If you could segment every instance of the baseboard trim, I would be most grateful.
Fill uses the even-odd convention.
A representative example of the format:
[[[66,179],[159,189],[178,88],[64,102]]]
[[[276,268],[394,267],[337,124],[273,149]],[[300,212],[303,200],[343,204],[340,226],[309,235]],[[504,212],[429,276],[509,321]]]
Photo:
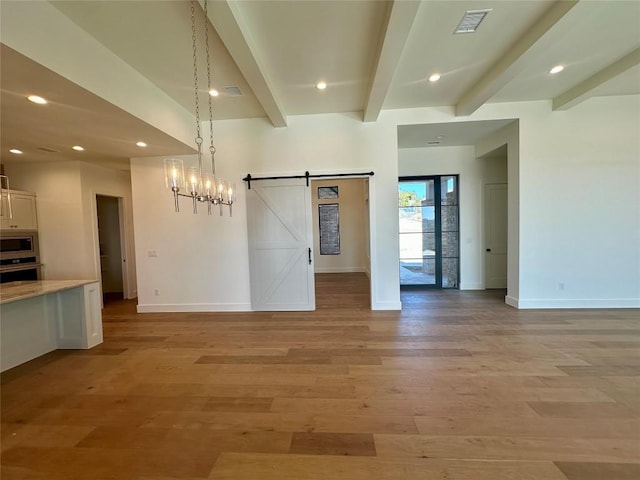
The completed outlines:
[[[384,302],[374,302],[372,305],[371,309],[374,310],[401,310],[402,308],[402,303],[400,302],[388,301]]]
[[[505,302],[506,304],[515,308],[519,308],[519,302],[518,298],[510,296],[506,295],[508,296],[505,296]]]
[[[462,283],[458,286],[460,290],[484,290],[485,288],[484,284],[480,283]]]
[[[315,273],[366,273],[366,269],[359,267],[339,267],[337,268],[319,268],[315,269]]]
[[[211,312],[220,312],[239,311],[244,312],[251,311],[251,303],[230,303],[228,304],[138,304],[136,308],[138,313],[166,313]]]
[[[640,299],[537,299],[523,300],[508,296],[505,299],[505,303],[519,309],[613,309],[640,308]]]

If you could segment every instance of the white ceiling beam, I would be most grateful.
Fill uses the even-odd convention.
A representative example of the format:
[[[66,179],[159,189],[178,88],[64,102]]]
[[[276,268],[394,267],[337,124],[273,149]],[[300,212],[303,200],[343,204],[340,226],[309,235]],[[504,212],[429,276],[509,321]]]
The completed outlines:
[[[276,127],[287,127],[286,115],[279,101],[260,58],[249,29],[242,17],[240,2],[225,0],[208,1],[208,16],[210,21],[261,105],[272,123]]]
[[[552,105],[553,110],[566,110],[578,104],[592,96],[592,91],[597,87],[635,66],[640,65],[640,48],[638,48],[586,79],[559,95],[553,98]]]
[[[364,122],[376,122],[391,84],[394,75],[420,5],[420,1],[394,0],[388,8],[386,16],[386,24],[378,46],[377,55],[371,76],[372,80],[370,84],[364,111]]]
[[[558,21],[577,4],[579,0],[560,0],[553,4],[551,8],[527,31],[489,68],[479,80],[460,97],[456,105],[456,116],[467,116],[472,114],[510,81],[512,80],[524,65],[524,57],[528,50],[551,29],[555,26]]]

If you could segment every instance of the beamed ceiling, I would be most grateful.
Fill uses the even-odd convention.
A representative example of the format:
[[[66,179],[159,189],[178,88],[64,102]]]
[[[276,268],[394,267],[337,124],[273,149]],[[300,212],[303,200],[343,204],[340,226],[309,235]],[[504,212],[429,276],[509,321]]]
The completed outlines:
[[[548,100],[554,110],[568,109],[595,96],[640,94],[640,1],[469,0],[465,1],[402,0],[390,1],[238,1],[218,0],[208,3],[213,86],[221,92],[212,105],[215,120],[266,117],[274,127],[286,128],[290,116],[342,112],[361,112],[363,122],[375,122],[383,110],[425,107],[453,107],[458,117],[469,116],[485,103]],[[91,36],[94,50],[106,51],[126,63],[139,77],[189,115],[194,113],[190,12],[189,1],[1,1],[2,20],[2,72],[2,160],[12,161],[7,149],[15,147],[26,151],[21,160],[70,160],[69,145],[82,144],[98,160],[122,167],[129,157],[144,156],[133,143],[143,136],[149,145],[144,155],[191,153],[193,149],[184,139],[178,140],[145,121],[101,90],[91,88],[86,75],[70,78],[68,64],[81,65],[92,51],[61,50],[57,54],[67,62],[65,72],[57,72],[54,64],[42,65],[36,48],[16,48],[26,43],[15,39],[23,35],[39,36],[38,19],[23,21],[17,30],[16,19],[26,19],[24,11],[48,8],[61,25],[69,21]],[[491,9],[475,33],[457,34],[453,32],[467,10]],[[47,110],[24,101],[25,94],[36,93],[52,100]],[[237,87],[243,95],[234,96],[224,92],[227,86]],[[564,71],[553,76],[548,72],[554,65],[564,65]],[[51,20],[49,42],[59,34]],[[427,81],[434,72],[442,76],[437,83]],[[316,88],[317,81],[325,81],[328,89],[321,91]],[[204,78],[205,64],[200,62],[200,79]],[[38,147],[47,147],[57,152],[41,152]],[[420,143],[413,134],[410,147]],[[107,77],[109,70],[92,72]]]

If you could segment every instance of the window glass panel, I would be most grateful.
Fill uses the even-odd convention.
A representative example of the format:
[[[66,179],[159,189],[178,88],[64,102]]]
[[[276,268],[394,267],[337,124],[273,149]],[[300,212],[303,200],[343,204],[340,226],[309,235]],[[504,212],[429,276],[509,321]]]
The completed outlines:
[[[399,229],[400,233],[409,232],[420,232],[424,231],[433,232],[435,231],[435,207],[400,207],[399,212]]]
[[[425,258],[405,259],[400,261],[400,281],[401,285],[435,285],[435,257],[427,257]]]
[[[443,232],[459,231],[458,214],[458,205],[454,206],[441,206],[441,228]]]
[[[339,204],[318,204],[319,218],[320,255],[340,255],[339,213]]]
[[[440,182],[441,180],[441,205],[457,205],[457,184],[455,176],[442,176]]]
[[[442,258],[442,288],[458,288],[458,258]]]
[[[458,232],[442,232],[442,255],[443,259],[449,257],[459,257],[459,237]]]
[[[430,257],[435,257],[435,237],[433,233],[425,233],[419,232],[417,233],[402,233],[399,235],[400,253],[400,259]]]

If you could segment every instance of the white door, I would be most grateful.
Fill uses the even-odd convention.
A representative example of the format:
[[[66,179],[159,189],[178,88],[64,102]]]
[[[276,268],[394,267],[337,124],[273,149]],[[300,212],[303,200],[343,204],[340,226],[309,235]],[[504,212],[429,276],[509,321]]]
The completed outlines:
[[[252,309],[258,311],[315,310],[314,268],[312,264],[312,253],[313,238],[311,216],[311,189],[307,187],[305,179],[283,179],[277,180],[252,182],[251,187],[247,192],[247,201],[250,265],[250,280]]]
[[[507,194],[507,184],[486,184],[484,192],[485,202],[485,288],[507,288],[507,233],[508,229],[507,208],[508,203]]]

